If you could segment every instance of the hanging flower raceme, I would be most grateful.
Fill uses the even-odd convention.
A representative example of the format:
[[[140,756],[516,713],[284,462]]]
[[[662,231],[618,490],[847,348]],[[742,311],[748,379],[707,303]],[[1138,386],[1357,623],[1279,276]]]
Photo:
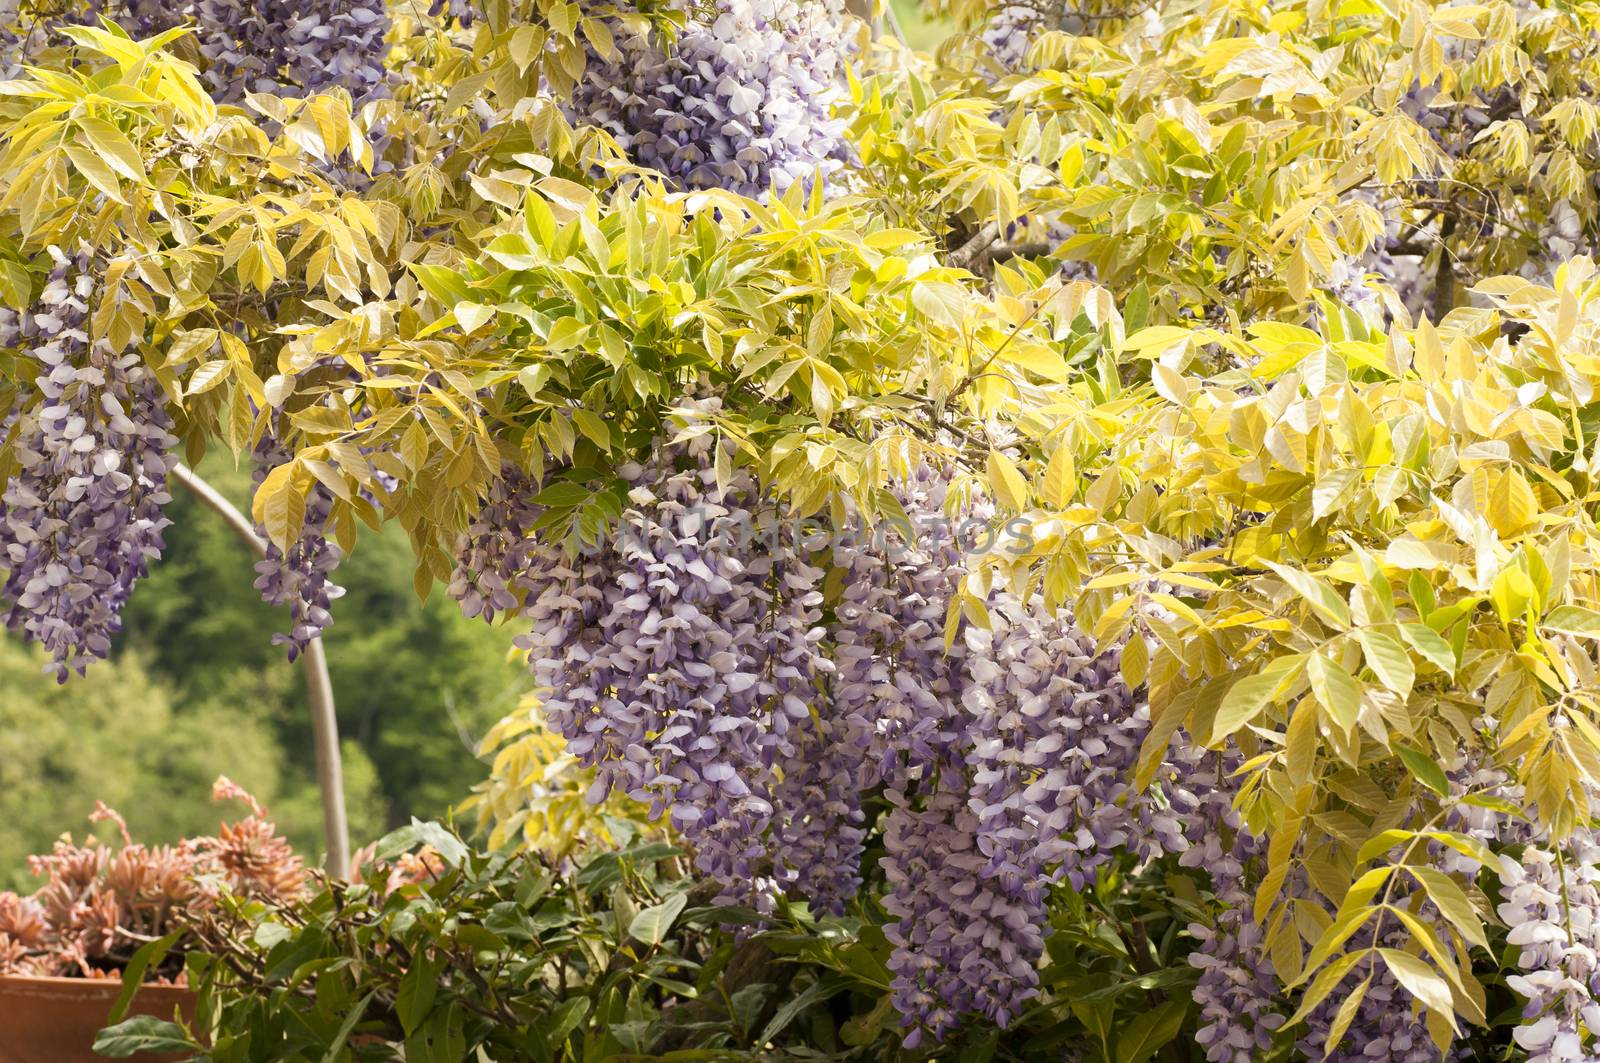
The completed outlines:
[[[270,0],[264,3],[241,3],[236,0],[196,0],[193,11],[200,50],[207,62],[203,78],[218,102],[238,102],[251,92],[296,96],[310,95],[336,87],[346,88],[357,105],[385,93],[388,79],[385,63],[390,22],[383,0]]]
[[[565,105],[571,120],[609,130],[638,163],[657,169],[684,188],[722,188],[754,197],[835,172],[848,157],[844,122],[831,115],[844,79],[848,26],[839,0],[803,4],[794,0],[719,0],[710,22],[691,20],[670,44],[616,24],[615,54],[604,56],[592,50],[585,73]]]
[[[319,481],[305,497],[304,521],[295,540],[286,551],[269,541],[265,557],[254,565],[258,575],[254,585],[268,604],[290,608],[291,630],[274,634],[271,642],[288,646],[288,658],[293,661],[332,624],[331,603],[346,592],[330,580],[342,557],[342,550],[329,537],[329,523],[334,503],[333,493]],[[290,452],[271,436],[264,436],[255,449],[254,487],[259,488],[269,473],[292,458]],[[257,535],[266,540],[265,528],[256,527]]]
[[[993,629],[967,629],[959,708],[936,767],[924,772],[919,803],[909,790],[890,791],[895,807],[885,831],[885,873],[891,888],[885,907],[899,919],[886,931],[896,948],[889,965],[897,972],[896,1000],[917,1044],[922,1028],[940,1037],[962,1012],[979,1012],[1005,1027],[1037,992],[1051,886],[1064,878],[1080,889],[1119,852],[1147,858],[1184,844],[1175,820],[1157,810],[1146,795],[1133,793],[1128,783],[1148,724],[1148,707],[1122,682],[1116,654],[1099,655],[1066,613],[1045,614],[1037,603],[1002,595],[990,604]],[[952,878],[937,910],[927,908],[925,878],[943,875]],[[967,798],[959,813],[947,809],[943,792],[963,787]],[[928,780],[936,776],[938,789],[928,793]]]
[[[534,528],[544,509],[532,501],[539,492],[539,483],[515,463],[505,461],[457,546],[454,573],[446,591],[458,602],[465,616],[492,622],[496,615],[519,609],[545,564],[560,565],[537,541]]]
[[[3,341],[37,369],[29,392],[7,420],[15,469],[0,499],[0,541],[7,573],[2,589],[7,625],[48,649],[59,680],[108,655],[130,592],[163,548],[168,473],[177,459],[171,452],[176,443],[160,386],[136,352],[114,353],[104,341],[90,341],[88,320],[95,290],[89,258],[50,248],[55,265],[32,309],[6,317]]]
[[[668,820],[694,847],[698,867],[725,887],[724,898],[765,908],[781,893],[823,912],[842,913],[860,885],[865,826],[861,794],[882,785],[891,804],[883,840],[895,994],[911,1043],[942,1037],[969,1013],[1009,1023],[1036,992],[1051,885],[1064,879],[1081,888],[1120,852],[1145,860],[1187,845],[1175,812],[1130,789],[1129,780],[1148,722],[1148,707],[1122,682],[1116,654],[1099,655],[1066,613],[1043,614],[1036,601],[997,597],[995,631],[970,630],[947,649],[944,622],[966,563],[943,512],[946,483],[926,469],[896,487],[910,526],[850,530],[827,542],[807,540],[785,525],[747,471],[717,474],[713,435],[687,433],[641,465],[623,466],[629,501],[608,538],[570,555],[533,533],[542,516],[531,477],[508,466],[466,531],[452,591],[470,616],[517,611],[532,630],[521,640],[544,695],[543,716],[596,777],[595,798],[618,788]],[[835,600],[822,599],[823,572],[812,559],[824,559],[839,576]]]
[[[543,713],[581,762],[596,769],[595,797],[619,789],[665,816],[695,846],[697,865],[727,888],[725,899],[765,905],[775,893],[777,868],[768,848],[777,764],[795,754],[791,730],[809,717],[808,703],[826,663],[818,647],[819,571],[808,564],[777,522],[777,512],[745,472],[718,485],[710,434],[662,450],[651,464],[625,466],[630,502],[610,538],[573,562],[551,547],[539,553],[545,569],[529,582],[524,613],[534,630],[522,640],[540,687],[548,692]],[[773,536],[771,549],[754,549],[753,540]]]
[[[1595,1045],[1584,1046],[1585,1032],[1600,1029],[1600,1005],[1595,998],[1595,986],[1600,983],[1600,841],[1591,828],[1581,828],[1557,845],[1545,839],[1525,847],[1520,860],[1504,859],[1501,873],[1503,901],[1497,911],[1510,930],[1506,942],[1517,947],[1517,972],[1506,983],[1525,1000],[1524,1022],[1512,1035],[1517,1044],[1527,1051],[1530,1063],[1565,1063],[1593,1058]]]

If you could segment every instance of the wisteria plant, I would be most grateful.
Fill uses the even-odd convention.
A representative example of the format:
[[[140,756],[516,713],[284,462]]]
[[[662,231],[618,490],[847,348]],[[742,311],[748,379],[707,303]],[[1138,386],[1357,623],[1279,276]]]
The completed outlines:
[[[828,4],[498,1],[476,5],[256,5],[241,19],[206,1],[153,15],[134,4],[21,19],[0,100],[0,298],[5,304],[7,623],[48,647],[62,676],[108,653],[120,605],[160,548],[166,470],[217,445],[259,465],[252,515],[274,545],[259,586],[291,611],[291,652],[333,620],[333,567],[367,529],[398,522],[414,545],[418,593],[442,583],[468,615],[507,625],[540,682],[541,716],[592,780],[590,798],[637,801],[682,841],[713,896],[765,920],[835,919],[869,956],[904,1053],[937,1054],[960,1039],[1025,1028],[1091,1058],[1478,1058],[1583,1059],[1599,1053],[1594,788],[1600,780],[1594,467],[1600,460],[1600,283],[1595,268],[1600,14],[1589,3],[942,3],[959,30],[932,56],[915,54]]]

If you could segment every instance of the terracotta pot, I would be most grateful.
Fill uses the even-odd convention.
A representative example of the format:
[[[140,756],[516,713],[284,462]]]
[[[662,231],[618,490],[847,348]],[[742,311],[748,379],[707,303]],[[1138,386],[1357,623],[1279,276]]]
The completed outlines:
[[[0,1063],[102,1063],[106,1058],[96,1054],[92,1047],[122,989],[120,980],[0,976]],[[176,1006],[192,1019],[195,1003],[193,991],[180,987],[149,985],[140,988],[128,1013],[170,1019]],[[183,1057],[145,1054],[128,1058],[148,1062]]]

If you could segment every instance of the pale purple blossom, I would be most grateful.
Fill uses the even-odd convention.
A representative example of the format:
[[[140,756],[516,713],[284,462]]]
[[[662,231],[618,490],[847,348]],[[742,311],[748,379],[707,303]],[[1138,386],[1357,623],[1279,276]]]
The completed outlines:
[[[175,439],[161,388],[136,350],[114,353],[105,341],[90,341],[88,321],[95,293],[94,262],[86,252],[71,255],[51,246],[54,266],[33,308],[20,315],[7,314],[3,329],[6,346],[16,346],[38,374],[5,420],[17,466],[0,497],[0,544],[7,572],[2,590],[6,624],[49,650],[58,680],[108,655],[128,596],[163,548],[168,473],[175,462]]]
[[[837,171],[849,156],[843,121],[831,113],[841,94],[848,51],[847,26],[840,0],[718,0],[709,22],[694,16],[671,43],[645,35],[617,20],[612,23],[618,55],[605,58],[591,47],[585,74],[564,105],[571,120],[607,129],[638,163],[660,171],[683,188],[723,188],[754,197]]]

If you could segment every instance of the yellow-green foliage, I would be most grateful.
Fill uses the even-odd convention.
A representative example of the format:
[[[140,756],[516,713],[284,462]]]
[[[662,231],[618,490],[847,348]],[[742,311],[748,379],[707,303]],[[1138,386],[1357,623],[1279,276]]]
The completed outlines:
[[[620,827],[632,835],[642,831],[661,833],[664,828],[647,823],[648,809],[614,792],[598,803],[590,799],[595,774],[581,767],[565,747],[565,741],[546,727],[540,715],[537,697],[529,697],[512,713],[495,725],[481,742],[480,755],[490,759],[490,776],[461,807],[475,814],[478,831],[485,833],[491,849],[533,849],[558,862],[591,845],[611,846],[631,840],[617,835]]]
[[[1129,683],[1149,683],[1154,726],[1145,746],[1150,773],[1175,728],[1247,751],[1241,806],[1252,826],[1271,835],[1271,872],[1257,892],[1256,913],[1269,926],[1274,967],[1291,984],[1328,969],[1319,993],[1330,991],[1360,954],[1340,949],[1367,920],[1404,920],[1431,961],[1482,943],[1486,909],[1430,867],[1425,844],[1438,841],[1491,863],[1480,842],[1446,830],[1446,813],[1463,802],[1502,807],[1499,796],[1447,790],[1442,764],[1502,768],[1526,789],[1529,814],[1560,835],[1594,815],[1587,796],[1600,771],[1595,641],[1600,638],[1595,522],[1596,386],[1600,379],[1600,278],[1587,258],[1560,268],[1553,288],[1515,278],[1492,278],[1473,289],[1484,305],[1382,336],[1331,318],[1323,331],[1272,321],[1231,331],[1152,325],[1119,344],[1125,364],[1147,364],[1150,382],[1108,396],[1083,383],[1039,432],[1039,454],[1022,469],[1042,544],[1028,561],[983,572],[982,579],[1041,577],[1109,645],[1137,626],[1154,649],[1122,658]],[[1437,962],[1429,977],[1462,1017],[1482,1021],[1473,981],[1452,962]],[[1311,893],[1279,894],[1291,869],[1303,869]],[[1445,917],[1430,928],[1412,914],[1427,897]]]
[[[948,626],[987,622],[983,602],[995,582],[1041,587],[1109,645],[1139,627],[1122,658],[1129,683],[1148,685],[1154,719],[1146,775],[1174,729],[1248,753],[1241,809],[1271,840],[1271,867],[1253,914],[1267,925],[1275,969],[1313,1005],[1361,956],[1344,945],[1369,920],[1408,930],[1404,980],[1441,1038],[1458,1019],[1483,1022],[1481,990],[1456,958],[1483,942],[1487,899],[1417,861],[1431,840],[1488,859],[1480,844],[1443,829],[1451,803],[1500,799],[1448,791],[1444,765],[1500,766],[1525,787],[1528,814],[1558,835],[1591,816],[1586,787],[1600,782],[1594,465],[1600,461],[1600,286],[1590,261],[1573,260],[1547,285],[1515,277],[1540,250],[1539,223],[1560,202],[1593,225],[1600,12],[1591,4],[1549,7],[1518,30],[1509,4],[1172,4],[1035,42],[1030,69],[1002,75],[962,37],[926,58],[885,42],[860,59],[844,111],[862,163],[837,196],[681,194],[633,167],[604,133],[570,127],[538,77],[560,92],[596,31],[572,4],[493,4],[466,42],[426,31],[402,53],[406,85],[355,114],[342,94],[217,109],[182,59],[108,30],[75,30],[80,63],[0,85],[0,298],[26,305],[47,244],[91,245],[104,262],[94,335],[156,367],[192,456],[215,441],[246,452],[274,410],[285,414],[296,455],[256,492],[256,517],[280,545],[295,537],[314,483],[336,494],[332,529],[348,548],[362,525],[397,519],[412,537],[420,593],[450,575],[456,540],[504,460],[573,470],[543,495],[547,535],[593,534],[622,508],[616,466],[646,451],[690,388],[724,399],[712,429],[800,515],[893,515],[888,479],[930,461],[1037,526],[1037,550],[978,564]],[[529,709],[494,732],[495,774],[476,802],[499,841],[569,849],[605,827],[576,805],[582,781]],[[1337,259],[1365,248],[1383,224],[1373,203],[1391,204],[1426,281],[1435,321],[1418,321],[1390,292],[1386,333],[1343,306],[1327,289]],[[1490,85],[1515,104],[1451,159],[1399,105],[1413,82],[1440,80],[1447,122],[1467,122],[1465,88]],[[378,126],[419,160],[362,186],[330,182],[328,168],[369,169]],[[1092,263],[1101,283],[1061,278],[1058,259]],[[1077,231],[1040,249],[1050,212]],[[1449,61],[1454,42],[1482,42],[1469,64]],[[988,10],[959,3],[952,14],[971,23]]]
[[[1366,247],[1384,222],[1357,189],[1397,205],[1390,215],[1429,231],[1404,242],[1425,261],[1446,308],[1475,280],[1518,269],[1543,251],[1539,225],[1559,202],[1592,223],[1600,114],[1587,88],[1600,73],[1600,11],[1592,4],[1549,6],[1519,21],[1511,3],[1468,4],[1324,2],[1307,3],[1073,4],[1093,33],[1044,32],[1034,39],[1026,71],[1006,72],[970,34],[947,40],[937,60],[915,60],[887,44],[857,93],[856,127],[865,163],[888,199],[884,209],[914,217],[936,207],[955,216],[964,234],[1032,219],[1035,240],[1041,215],[1058,216],[1078,228],[1076,238],[1035,250],[1095,264],[1101,280],[1122,294],[1142,285],[1163,315],[1299,316],[1342,254]],[[1460,156],[1447,155],[1402,105],[1414,84],[1439,86],[1429,105],[1448,114],[1444,131],[1470,143]],[[974,28],[1007,4],[957,0],[931,5]],[[1478,90],[1498,100],[1487,108],[1472,97]]]

